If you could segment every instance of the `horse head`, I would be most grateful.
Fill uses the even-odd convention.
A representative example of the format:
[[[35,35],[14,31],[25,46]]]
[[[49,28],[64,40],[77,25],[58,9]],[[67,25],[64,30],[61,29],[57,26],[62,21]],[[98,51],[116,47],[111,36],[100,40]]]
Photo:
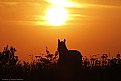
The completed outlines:
[[[65,43],[66,42],[65,38],[64,41],[60,41],[58,38],[58,52],[61,53],[65,53],[67,50],[68,52],[68,50]]]

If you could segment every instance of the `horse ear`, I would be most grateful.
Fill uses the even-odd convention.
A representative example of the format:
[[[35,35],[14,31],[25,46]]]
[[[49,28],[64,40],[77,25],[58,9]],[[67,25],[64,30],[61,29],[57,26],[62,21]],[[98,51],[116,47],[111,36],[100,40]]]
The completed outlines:
[[[64,44],[66,42],[65,38],[64,40]]]
[[[58,38],[58,43],[60,43],[60,40]]]

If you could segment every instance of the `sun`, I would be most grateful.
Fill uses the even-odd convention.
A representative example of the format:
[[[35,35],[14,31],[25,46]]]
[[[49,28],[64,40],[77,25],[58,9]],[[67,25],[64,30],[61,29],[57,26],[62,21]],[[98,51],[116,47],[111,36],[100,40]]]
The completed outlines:
[[[66,10],[62,7],[58,6],[54,6],[54,7],[49,8],[46,14],[46,19],[51,25],[55,26],[59,26],[63,24],[67,21],[68,14]]]

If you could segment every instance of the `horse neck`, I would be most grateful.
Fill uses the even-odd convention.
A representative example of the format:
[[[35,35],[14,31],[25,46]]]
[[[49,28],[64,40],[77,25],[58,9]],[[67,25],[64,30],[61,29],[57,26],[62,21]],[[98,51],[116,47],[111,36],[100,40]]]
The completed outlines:
[[[61,58],[65,57],[68,51],[68,49],[66,47],[64,48],[61,50],[60,49],[59,56]]]

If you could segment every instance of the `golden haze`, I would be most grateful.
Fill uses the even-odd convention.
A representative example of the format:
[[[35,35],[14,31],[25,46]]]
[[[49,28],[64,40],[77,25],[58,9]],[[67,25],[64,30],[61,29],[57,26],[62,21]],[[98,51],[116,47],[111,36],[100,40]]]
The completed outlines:
[[[30,54],[38,55],[41,53],[45,53],[45,48],[47,45],[51,53],[54,53],[57,49],[57,39],[60,38],[61,40],[66,39],[67,39],[66,43],[68,48],[71,49],[76,49],[82,52],[83,55],[89,56],[90,54],[105,53],[111,52],[112,57],[116,52],[121,51],[121,25],[120,20],[121,22],[121,15],[120,17],[121,11],[121,1],[109,1],[111,2],[99,0],[98,1],[82,0],[76,0],[68,2],[67,0],[65,4],[61,4],[60,6],[63,6],[68,11],[69,15],[68,14],[68,19],[62,26],[56,27],[53,26],[48,24],[48,23],[45,19],[45,15],[47,11],[47,9],[54,5],[56,5],[56,3],[51,3],[50,1],[44,0],[40,1],[36,0],[8,0],[4,0],[0,1],[0,50],[2,51],[4,46],[7,44],[14,46],[17,50],[17,55],[19,55],[20,59],[26,60],[30,60],[29,55]]]

